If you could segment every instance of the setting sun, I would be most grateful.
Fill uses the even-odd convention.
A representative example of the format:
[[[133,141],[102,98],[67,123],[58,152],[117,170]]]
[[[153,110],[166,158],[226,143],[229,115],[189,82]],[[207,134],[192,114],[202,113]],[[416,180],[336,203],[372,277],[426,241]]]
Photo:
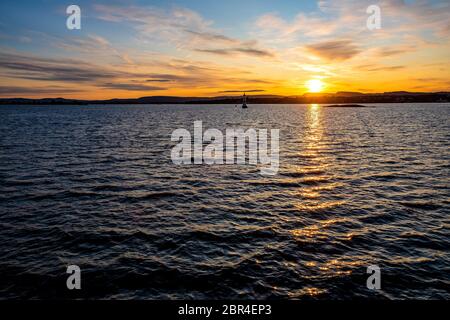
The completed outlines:
[[[309,92],[313,93],[317,93],[322,91],[324,86],[324,83],[319,79],[312,79],[306,82],[306,87],[307,87]]]

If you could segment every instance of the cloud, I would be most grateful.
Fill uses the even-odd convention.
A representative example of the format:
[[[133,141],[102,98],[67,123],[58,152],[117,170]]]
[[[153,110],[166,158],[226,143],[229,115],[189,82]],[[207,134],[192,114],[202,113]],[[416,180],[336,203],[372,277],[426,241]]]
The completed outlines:
[[[162,82],[162,83],[166,82],[170,82],[173,80],[165,79],[148,79],[145,81],[150,82]]]
[[[387,66],[385,67],[381,67],[369,69],[367,71],[371,72],[378,71],[395,71],[407,68],[404,66]]]
[[[226,56],[239,53],[245,55],[262,58],[273,57],[274,54],[265,49],[259,47],[257,41],[253,40],[241,40],[229,37],[212,27],[212,21],[206,20],[196,12],[189,9],[177,7],[171,10],[163,10],[158,8],[150,7],[127,6],[127,7],[108,5],[96,5],[95,8],[100,14],[100,19],[117,22],[130,22],[138,32],[141,42],[147,42],[153,44],[158,43],[166,45],[169,43],[179,50],[186,50]]]
[[[151,77],[151,74],[127,72],[128,71],[115,70],[111,68],[98,65],[90,64],[80,60],[43,58],[26,55],[16,54],[0,53],[0,69],[5,70],[3,76],[28,80],[51,82],[57,82],[76,83],[82,85],[89,85],[104,89],[111,89],[131,91],[145,91],[166,90],[165,87],[147,85],[141,82],[146,78]],[[42,87],[35,90],[24,88],[15,87],[14,92],[26,94],[41,93],[41,94],[68,93],[74,92],[65,88],[60,88]],[[1,93],[3,94],[8,93],[5,88]],[[125,81],[134,81],[137,83],[128,83]]]
[[[230,48],[224,49],[220,48],[222,49],[196,49],[195,51],[204,53],[208,53],[213,54],[225,56],[240,54],[244,54],[259,57],[274,57],[274,54],[268,51],[258,49],[246,48]]]
[[[194,81],[199,77],[197,76],[184,75],[176,74],[159,74],[155,73],[157,74],[149,74],[147,75],[149,79],[145,80],[148,82],[190,82]]]
[[[149,86],[141,84],[118,83],[117,83],[106,83],[102,85],[101,86],[101,87],[109,89],[113,89],[131,91],[153,91],[166,90],[167,88],[160,87],[154,86]]]
[[[170,10],[164,10],[160,8],[152,6],[144,6],[128,5],[124,6],[111,4],[105,5],[98,4],[93,7],[99,14],[100,19],[112,22],[122,22],[127,21],[132,22],[141,27],[140,30],[146,30],[152,33],[172,33],[176,34],[180,30],[186,29],[190,30],[199,31],[206,30],[213,22],[206,20],[194,11],[186,8],[177,7]]]
[[[400,65],[391,66],[387,66],[372,64],[368,64],[364,65],[360,65],[355,67],[356,70],[358,70],[370,72],[383,71],[395,71],[404,69],[407,67]]]
[[[231,44],[235,44],[240,42],[239,40],[228,37],[224,35],[208,32],[199,32],[186,29],[185,32],[199,38],[200,39],[212,42],[221,42]]]
[[[65,39],[57,37],[46,35],[45,36],[49,41],[52,45],[69,52],[77,52],[86,55],[94,55],[98,58],[99,57],[103,57],[103,59],[107,59],[111,57],[111,56],[119,58],[123,62],[130,64],[134,64],[132,60],[127,53],[123,53],[114,47],[106,38],[93,34],[89,34],[83,37],[70,37]]]
[[[205,19],[194,11],[188,9],[176,7],[170,10],[165,10],[151,6],[124,6],[107,4],[109,5],[95,5],[94,8],[99,14],[100,19],[112,22],[119,22],[122,24],[127,21],[137,32],[138,40],[151,43],[159,42],[168,44],[168,42],[179,48],[187,46],[195,38],[205,36],[207,32],[212,32],[210,26],[212,22]]]
[[[229,90],[219,91],[219,93],[251,93],[264,92],[267,90],[258,89],[255,89],[251,90]]]
[[[0,68],[12,71],[6,76],[17,78],[32,80],[56,81],[82,83],[91,83],[100,80],[115,78],[121,76],[120,72],[114,71],[78,60],[68,59],[59,59],[41,58],[27,55],[0,53]]]
[[[298,64],[298,63],[294,65],[302,69],[302,70],[316,74],[322,74],[327,76],[331,76],[336,75],[334,74],[336,73],[332,72],[332,68],[328,66],[311,64]]]
[[[381,8],[382,20],[382,28],[381,32],[386,31],[394,37],[400,32],[417,33],[428,31],[439,37],[448,37],[450,34],[450,25],[448,15],[450,8],[450,3],[447,1],[423,0],[410,1],[398,0],[382,0],[377,3]],[[371,0],[342,0],[338,1],[328,0],[320,0],[319,7],[324,13],[334,15],[339,17],[340,23],[347,22],[354,28],[353,22],[364,22],[367,17],[366,8],[375,2]]]
[[[252,34],[262,41],[262,45],[273,45],[282,46],[283,50],[276,52],[278,57],[289,59],[308,59],[307,55],[297,55],[288,49],[300,46],[310,48],[309,52],[323,58],[328,61],[344,61],[363,51],[368,55],[373,54],[370,58],[388,58],[429,48],[435,51],[438,46],[447,51],[450,40],[450,21],[449,17],[450,1],[420,0],[413,1],[393,0],[381,0],[377,2],[381,9],[382,19],[382,29],[374,31],[367,30],[366,22],[369,15],[365,12],[368,6],[375,3],[371,0],[322,0],[317,2],[320,12],[299,13],[291,19],[286,19],[275,13],[267,13],[256,19]],[[337,51],[334,55],[330,49],[314,45],[318,43],[327,42],[331,45],[337,39],[347,39],[354,44],[350,47],[342,42],[335,43]]]
[[[168,82],[164,80],[182,79],[182,77],[176,75],[162,74],[151,74],[143,72],[131,72],[100,65],[89,63],[83,60],[62,58],[44,58],[26,54],[0,52],[0,69],[4,70],[2,75],[7,77],[27,80],[46,81],[62,82],[86,84],[95,84],[102,83],[113,80],[121,80],[155,78],[147,81],[164,82]]]
[[[372,51],[375,57],[380,58],[392,57],[393,56],[411,53],[411,52],[415,52],[418,48],[416,45],[410,44],[397,44],[399,45],[394,45],[378,47],[371,50],[369,51]],[[422,49],[426,45],[421,45]]]
[[[339,23],[335,20],[326,18],[312,14],[299,13],[292,21],[288,21],[280,17],[277,14],[269,13],[258,18],[255,23],[257,29],[256,33],[263,37],[270,37],[268,38],[275,41],[286,40],[296,40],[302,37],[313,38],[331,35],[339,27]]]
[[[349,59],[356,55],[360,53],[361,51],[352,41],[348,40],[333,40],[307,45],[306,44],[305,49],[311,53],[323,59],[331,61],[336,60],[340,61]]]
[[[40,87],[8,86],[0,86],[0,95],[5,96],[25,95],[32,94],[63,94],[79,92],[79,89],[74,89],[56,86]]]

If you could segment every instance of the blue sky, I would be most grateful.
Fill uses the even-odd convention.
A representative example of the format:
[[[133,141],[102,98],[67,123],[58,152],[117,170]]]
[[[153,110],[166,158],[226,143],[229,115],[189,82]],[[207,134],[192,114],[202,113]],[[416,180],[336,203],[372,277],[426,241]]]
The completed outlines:
[[[82,14],[87,16],[87,25],[91,24],[95,27],[100,27],[96,22],[93,5],[97,4],[114,5],[124,5],[149,6],[168,9],[175,7],[188,8],[214,21],[214,25],[219,28],[228,30],[237,35],[247,26],[259,16],[271,12],[276,13],[286,19],[293,19],[298,12],[318,12],[317,2],[311,1],[287,0],[283,1],[265,0],[230,0],[226,1],[190,0],[171,1],[163,0],[119,1],[74,1],[70,2],[58,1],[28,0],[22,1],[4,0],[0,2],[1,20],[1,31],[19,34],[28,30],[39,30],[45,32],[52,32],[61,33],[66,30],[60,30],[66,19],[65,8],[70,4],[78,4],[82,9]]]

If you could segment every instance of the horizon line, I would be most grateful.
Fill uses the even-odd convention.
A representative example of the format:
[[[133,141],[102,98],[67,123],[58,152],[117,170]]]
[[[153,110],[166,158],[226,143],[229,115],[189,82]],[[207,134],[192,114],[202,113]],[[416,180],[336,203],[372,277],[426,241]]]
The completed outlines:
[[[251,91],[234,91],[237,92],[246,93],[246,95],[250,97],[267,96],[275,96],[285,98],[295,98],[309,96],[314,96],[316,97],[343,94],[361,95],[402,94],[450,94],[450,88],[449,91],[405,91],[401,90],[395,91],[373,92],[346,91],[328,92],[322,92],[318,93],[312,92],[307,92],[296,95],[287,95],[272,93],[251,94]],[[223,98],[227,97],[232,98],[236,97],[237,98],[242,97],[242,95],[215,95],[201,96],[173,95],[150,95],[148,96],[140,96],[129,98],[121,98],[113,97],[101,99],[76,98],[64,97],[45,97],[41,98],[35,97],[0,97],[0,100],[16,99],[33,100],[60,99],[66,100],[89,101],[125,100],[133,100],[147,98],[193,98],[204,99]]]

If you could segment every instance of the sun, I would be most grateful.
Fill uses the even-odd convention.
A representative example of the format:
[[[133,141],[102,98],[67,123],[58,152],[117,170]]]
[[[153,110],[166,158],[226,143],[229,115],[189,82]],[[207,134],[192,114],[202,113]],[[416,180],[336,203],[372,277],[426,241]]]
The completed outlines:
[[[324,83],[319,79],[311,79],[306,82],[306,87],[307,87],[309,92],[313,93],[317,93],[322,91],[324,86]]]

